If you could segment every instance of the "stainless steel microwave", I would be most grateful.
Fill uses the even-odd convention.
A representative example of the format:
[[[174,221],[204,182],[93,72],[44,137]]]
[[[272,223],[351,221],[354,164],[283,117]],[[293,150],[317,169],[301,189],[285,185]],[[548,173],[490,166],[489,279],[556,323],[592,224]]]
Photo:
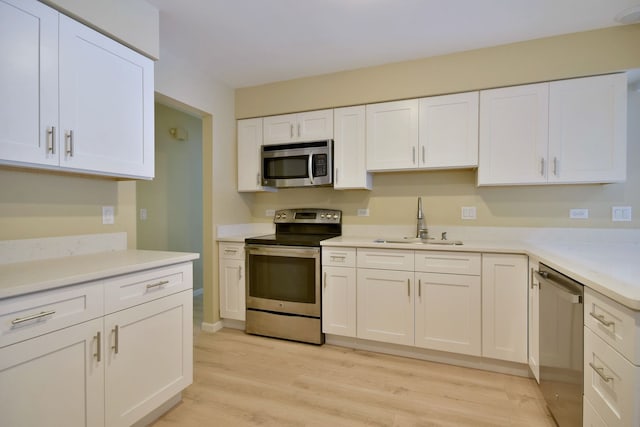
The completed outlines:
[[[333,140],[328,140],[287,144],[271,145],[262,146],[262,185],[279,188],[314,186],[333,186]]]

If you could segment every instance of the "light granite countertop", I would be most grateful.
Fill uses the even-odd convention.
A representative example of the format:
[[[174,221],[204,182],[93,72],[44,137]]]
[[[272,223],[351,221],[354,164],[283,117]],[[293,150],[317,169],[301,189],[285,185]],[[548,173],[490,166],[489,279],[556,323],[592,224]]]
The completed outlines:
[[[76,284],[92,281],[148,269],[160,267],[194,260],[199,258],[199,253],[173,252],[138,250],[116,250],[96,253],[9,263],[0,265],[0,299]]]

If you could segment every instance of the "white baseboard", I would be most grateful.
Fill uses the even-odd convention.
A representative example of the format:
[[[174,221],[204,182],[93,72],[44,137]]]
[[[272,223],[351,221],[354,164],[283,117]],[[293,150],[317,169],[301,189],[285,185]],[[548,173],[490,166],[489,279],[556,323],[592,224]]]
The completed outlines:
[[[219,321],[214,323],[210,323],[202,322],[201,327],[202,331],[212,333],[214,333],[220,330],[224,327],[222,321]]]
[[[143,427],[147,426],[151,424],[171,409],[182,401],[182,393],[178,393],[147,415],[132,425],[132,427]]]
[[[245,331],[245,321],[230,319],[222,319],[223,326],[226,328],[229,328],[241,330]]]

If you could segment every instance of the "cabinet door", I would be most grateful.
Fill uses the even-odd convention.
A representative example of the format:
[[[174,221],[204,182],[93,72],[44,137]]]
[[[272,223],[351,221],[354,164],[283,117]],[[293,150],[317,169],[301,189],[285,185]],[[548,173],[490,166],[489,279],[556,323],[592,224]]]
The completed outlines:
[[[58,139],[58,92],[58,12],[36,1],[12,0],[0,0],[0,85],[0,137],[0,162],[5,163],[22,162],[57,166],[59,149],[55,144]]]
[[[367,172],[366,157],[366,137],[365,114],[365,105],[334,109],[334,189],[372,189],[372,176]]]
[[[62,141],[61,166],[78,170],[121,176],[153,178],[154,172],[153,61],[77,22],[60,15],[60,129]]]
[[[545,183],[547,179],[548,114],[549,83],[542,83],[530,85],[518,86],[480,91],[480,120],[478,185],[521,184]]]
[[[405,100],[366,105],[367,137],[367,169],[371,171],[411,169],[418,167],[418,100]]]
[[[111,314],[105,317],[106,351],[105,388],[105,424],[109,426],[129,426],[180,392],[192,382],[193,337],[192,332],[192,291],[188,290]]]
[[[297,136],[297,114],[287,114],[286,115],[282,115],[266,117],[263,118],[263,144],[266,145],[278,144],[292,142]]]
[[[424,273],[416,273],[417,291],[415,314],[415,345],[420,347],[477,356],[481,356],[481,284],[479,276],[470,276],[446,274]]]
[[[627,82],[625,73],[550,82],[549,156],[550,170],[548,176],[549,182],[560,183],[579,183],[624,181],[626,177],[626,150]]]
[[[387,270],[358,269],[357,274],[357,337],[361,338],[398,344],[413,345],[414,341],[414,293],[412,289],[414,276],[413,272]]]
[[[528,325],[528,360],[529,366],[538,384],[540,380],[539,351],[539,283],[532,272],[538,269],[538,261],[533,258],[529,258],[529,290]]]
[[[333,109],[327,109],[325,110],[321,110],[306,112],[298,114],[297,120],[297,125],[298,127],[296,140],[301,141],[323,140],[328,139],[333,139],[334,135],[333,116]]]
[[[261,173],[262,169],[261,160],[261,149],[263,141],[263,119],[258,118],[254,119],[239,120],[237,123],[237,155],[238,189],[239,192],[255,192],[264,191],[268,189],[273,190],[267,187],[263,187],[261,183],[262,179]]]
[[[426,168],[449,168],[478,166],[478,136],[479,92],[474,92],[424,98],[420,99],[419,110],[419,166]]]
[[[526,256],[522,255],[498,254],[482,254],[482,356],[521,363],[527,363],[527,285],[528,261]]]
[[[3,426],[104,426],[104,351],[101,332],[103,328],[102,318],[93,320],[14,344],[0,349],[0,418]]]
[[[245,285],[244,260],[221,259],[219,267],[220,281],[220,316],[226,319],[245,320]]]
[[[344,267],[323,267],[322,322],[323,333],[326,333],[351,337],[356,337],[356,269]]]

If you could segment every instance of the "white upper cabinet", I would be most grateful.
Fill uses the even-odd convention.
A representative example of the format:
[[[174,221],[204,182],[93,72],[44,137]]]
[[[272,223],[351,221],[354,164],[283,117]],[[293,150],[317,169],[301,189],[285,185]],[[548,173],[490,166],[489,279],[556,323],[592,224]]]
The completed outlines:
[[[372,189],[372,175],[367,173],[366,160],[366,127],[365,106],[356,106],[352,107],[334,109],[334,189]]]
[[[61,163],[64,167],[119,176],[154,177],[153,61],[79,23],[61,15],[60,20],[60,136],[65,150],[61,155]]]
[[[464,93],[423,98],[419,102],[419,168],[450,168],[475,167],[478,163],[478,136],[479,92],[468,92]]]
[[[262,191],[275,190],[269,187],[263,187],[261,184],[261,150],[263,138],[263,118],[257,118],[253,119],[237,120],[237,154],[238,192],[257,192]]]
[[[547,182],[548,112],[549,87],[547,83],[535,84],[480,91],[480,121],[478,185],[517,184],[537,184]]]
[[[3,101],[0,105],[0,162],[23,162],[57,166],[59,151],[57,146],[58,136],[58,96],[57,92],[58,78],[58,12],[36,1],[10,0],[1,0],[0,5],[0,82],[0,97]]]
[[[264,136],[263,144],[267,145],[318,140],[333,139],[333,109],[328,109],[301,113],[264,117]]]
[[[0,77],[4,83],[0,91],[2,98],[12,100],[0,107],[0,163],[29,167],[45,168],[121,177],[152,178],[154,173],[153,61],[36,1],[0,0]]]
[[[417,99],[407,100],[366,105],[366,116],[367,138],[366,146],[367,170],[372,171],[397,170],[418,168],[418,117],[419,103]]]
[[[477,185],[560,184],[617,182],[626,180],[626,74],[615,74],[480,91],[480,147]]]
[[[625,73],[558,81],[550,83],[549,142],[549,182],[558,183],[620,182],[626,180],[626,153],[627,81]]]

